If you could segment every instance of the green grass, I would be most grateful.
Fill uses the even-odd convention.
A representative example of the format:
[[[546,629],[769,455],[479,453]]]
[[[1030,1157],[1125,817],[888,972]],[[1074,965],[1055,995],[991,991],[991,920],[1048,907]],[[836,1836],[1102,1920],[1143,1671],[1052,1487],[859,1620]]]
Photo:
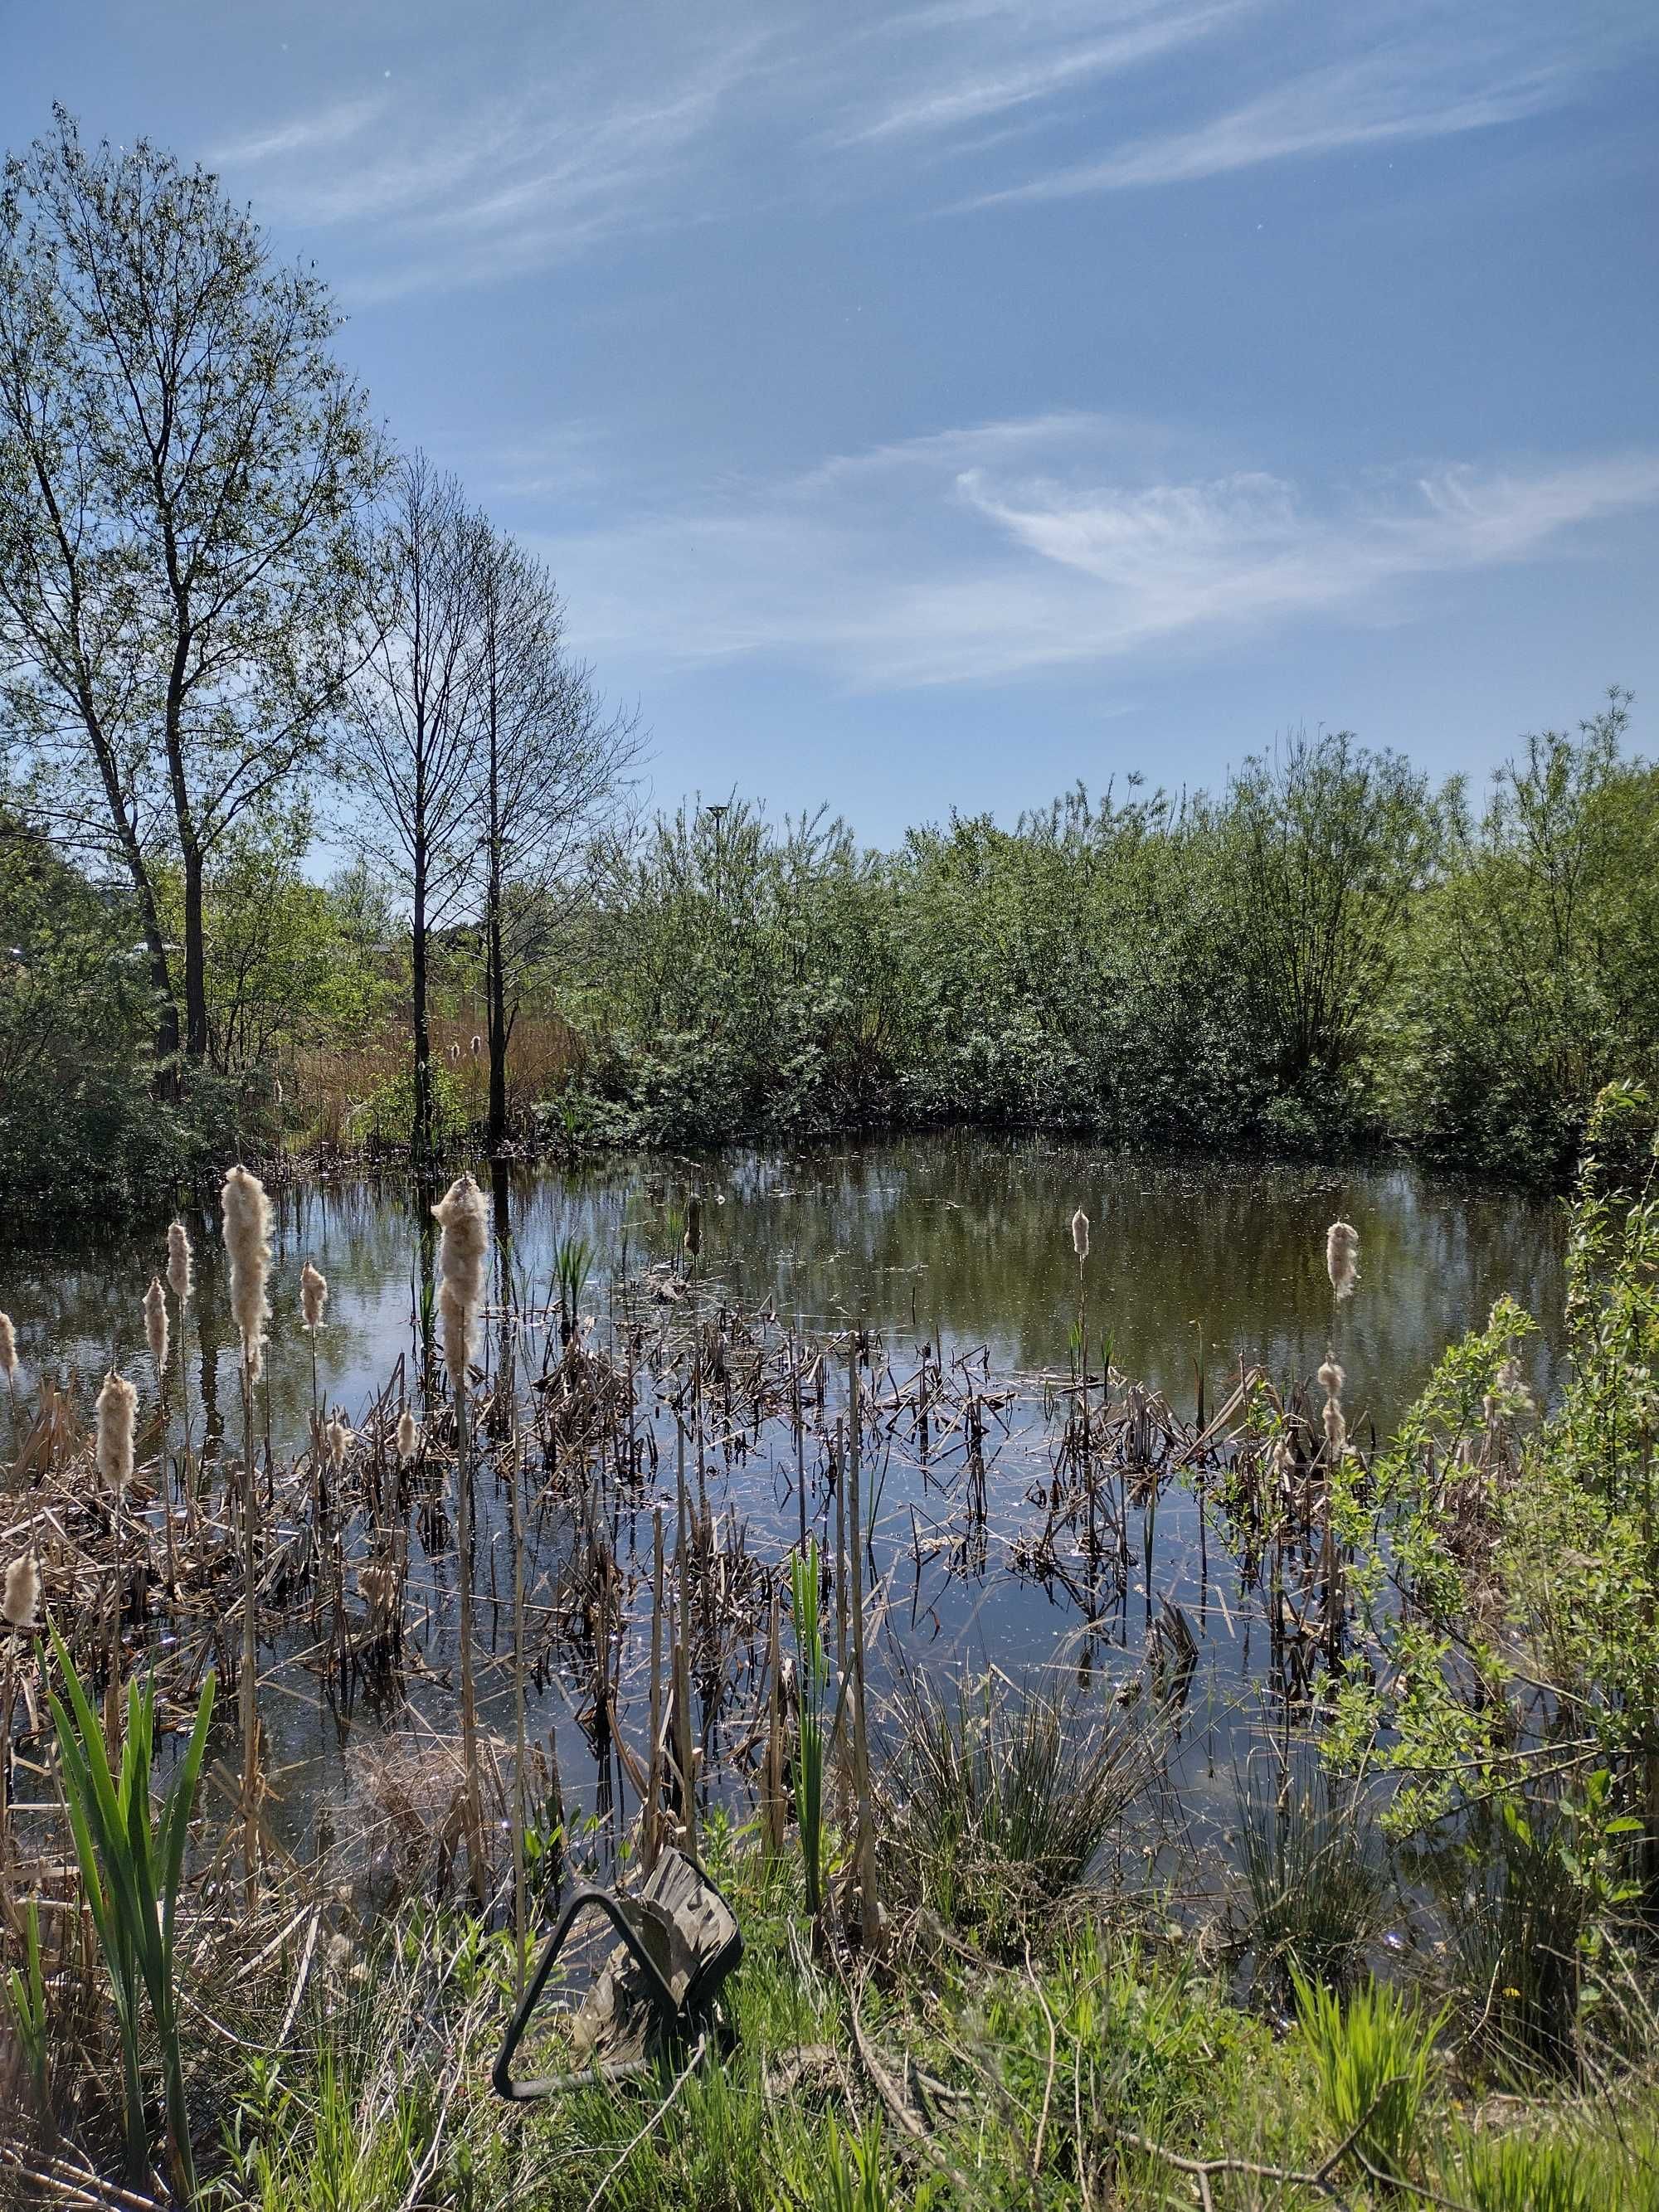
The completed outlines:
[[[1431,2094],[1434,2044],[1445,2016],[1426,2017],[1408,1998],[1388,1984],[1370,1981],[1345,1997],[1295,1974],[1294,1989],[1300,2030],[1314,2057],[1322,2100],[1331,2130],[1342,2142],[1351,2142],[1357,2163],[1370,2176],[1401,2183],[1413,2171],[1426,2100]]]
[[[1182,2204],[1197,2197],[1168,2156],[1234,2159],[1297,2176],[1314,2172],[1357,2130],[1336,2185],[1352,2212],[1414,2201],[1374,2176],[1403,2175],[1471,2211],[1659,2212],[1649,2129],[1608,2102],[1562,2096],[1498,2130],[1459,2113],[1431,2019],[1397,1990],[1366,1983],[1345,1998],[1304,1983],[1300,2021],[1285,2034],[1247,2008],[1160,1912],[1133,1935],[1129,1900],[1103,1899],[1030,1930],[1018,1958],[923,1918],[900,1926],[880,1972],[811,1951],[799,1866],[714,1826],[708,1844],[745,1931],[745,1960],[728,1990],[735,2040],[714,2063],[524,2109],[501,2106],[486,2085],[513,1979],[511,1940],[462,1915],[410,1912],[346,1974],[319,1975],[285,2050],[229,2070],[217,2051],[198,2096],[218,2095],[225,2142],[204,2191],[213,2212],[875,2212],[914,2206],[1022,2212]],[[1211,2178],[1216,2212],[1329,2202],[1291,2181],[1235,2172]]]

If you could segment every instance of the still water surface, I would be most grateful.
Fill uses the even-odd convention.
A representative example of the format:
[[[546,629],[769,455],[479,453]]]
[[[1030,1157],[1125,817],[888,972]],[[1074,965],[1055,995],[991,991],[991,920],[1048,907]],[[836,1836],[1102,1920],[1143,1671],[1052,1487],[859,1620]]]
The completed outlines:
[[[614,1159],[574,1172],[515,1171],[494,1187],[521,1305],[544,1303],[560,1240],[586,1238],[593,1263],[582,1304],[601,1346],[610,1340],[613,1286],[678,1255],[688,1194],[704,1196],[703,1295],[817,1334],[858,1322],[879,1333],[897,1382],[914,1373],[921,1346],[990,1378],[1031,1377],[993,1443],[988,1544],[962,1546],[950,1474],[896,1455],[881,1474],[875,1559],[884,1623],[874,1665],[888,1685],[906,1668],[1030,1674],[1057,1664],[1089,1693],[1139,1667],[1158,1599],[1182,1607],[1203,1655],[1185,1706],[1182,1788],[1192,1797],[1223,1788],[1242,1727],[1256,1724],[1267,1645],[1261,1592],[1243,1581],[1183,1487],[1166,1489],[1109,1603],[1082,1605],[1076,1583],[1036,1582],[1013,1570],[1020,1528],[1038,1524],[1057,1426],[1036,1376],[1066,1374],[1079,1284],[1067,1223],[1080,1205],[1094,1224],[1085,1281],[1094,1362],[1109,1332],[1113,1364],[1192,1415],[1201,1384],[1212,1412],[1246,1361],[1285,1383],[1312,1375],[1334,1332],[1323,1235],[1339,1215],[1359,1229],[1362,1282],[1335,1323],[1352,1434],[1364,1444],[1410,1403],[1440,1351],[1510,1291],[1541,1324],[1528,1355],[1534,1390],[1547,1400],[1557,1381],[1565,1223],[1555,1201],[1433,1178],[1406,1165],[1335,1170],[1149,1159],[1047,1142],[948,1135],[842,1147],[733,1152],[712,1160]],[[310,1348],[298,1319],[298,1275],[307,1257],[324,1269],[332,1294],[317,1352],[322,1395],[355,1419],[414,1346],[418,1281],[433,1263],[429,1200],[404,1183],[302,1184],[277,1197],[270,1374],[270,1437],[279,1456],[303,1448],[311,1401]],[[162,1228],[0,1256],[0,1298],[17,1323],[25,1389],[41,1369],[68,1382],[86,1408],[110,1359],[149,1382],[140,1299],[165,1251]],[[344,1729],[305,1670],[276,1668],[267,1702],[286,1826],[297,1843],[322,1807],[331,1824],[353,1793],[365,1717]],[[237,1364],[216,1224],[193,1220],[198,1288],[186,1341],[196,1437],[239,1430]],[[793,1436],[781,1423],[741,1456],[710,1455],[709,1494],[757,1554],[782,1549],[797,1528]],[[411,1555],[410,1591],[425,1591],[424,1664],[388,1727],[447,1723],[454,1559]],[[588,1803],[605,1793],[577,1719],[584,1692],[572,1658],[550,1642],[532,1727],[555,1738],[568,1790]],[[623,1723],[638,1735],[653,1504],[616,1507],[611,1529],[632,1611]],[[538,1517],[528,1583],[549,1617],[575,1535],[556,1503]],[[505,1734],[511,1726],[500,1606],[483,1605],[485,1717]],[[509,1589],[501,1501],[484,1500],[477,1588]],[[819,1432],[806,1455],[810,1512],[829,1534],[828,1437]],[[642,1416],[658,1436],[665,1492],[672,1498],[673,1428],[641,1374]],[[732,1726],[747,1729],[753,1663]]]
[[[747,1307],[774,1298],[781,1319],[835,1330],[853,1321],[929,1340],[947,1356],[985,1346],[994,1373],[1065,1367],[1078,1286],[1067,1222],[1080,1205],[1094,1223],[1086,1278],[1091,1339],[1110,1331],[1114,1364],[1191,1410],[1200,1356],[1211,1391],[1245,1358],[1285,1379],[1310,1375],[1327,1350],[1333,1316],[1322,1259],[1325,1226],[1340,1214],[1360,1230],[1362,1285],[1339,1326],[1352,1412],[1385,1425],[1408,1403],[1446,1342],[1480,1323],[1506,1290],[1540,1322],[1534,1386],[1550,1394],[1562,1287],[1564,1220],[1557,1200],[1432,1177],[1407,1165],[1336,1170],[1150,1159],[1044,1143],[949,1135],[794,1153],[744,1152],[708,1161],[611,1160],[574,1172],[514,1172],[507,1197],[514,1267],[542,1295],[560,1238],[585,1237],[595,1255],[584,1307],[603,1316],[611,1279],[676,1251],[688,1191],[705,1194],[704,1273]],[[302,1443],[310,1401],[309,1352],[298,1317],[298,1270],[311,1257],[328,1275],[331,1296],[318,1358],[324,1395],[354,1413],[410,1346],[416,1279],[432,1261],[427,1203],[409,1184],[357,1181],[300,1186],[276,1197],[270,1369],[273,1440],[280,1449]],[[111,1358],[137,1376],[147,1370],[140,1299],[166,1251],[160,1229],[0,1254],[0,1301],[15,1318],[25,1375],[42,1366],[91,1395]],[[199,1288],[191,1325],[191,1382],[213,1416],[236,1405],[236,1360],[215,1222],[193,1219]]]

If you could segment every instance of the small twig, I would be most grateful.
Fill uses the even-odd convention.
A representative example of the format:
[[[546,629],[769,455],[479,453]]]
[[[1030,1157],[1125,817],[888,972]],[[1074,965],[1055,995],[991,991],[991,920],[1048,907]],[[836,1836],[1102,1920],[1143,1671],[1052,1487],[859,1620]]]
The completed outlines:
[[[1033,2194],[1037,2194],[1057,2061],[1057,2023],[1033,1968],[1028,1939],[1024,1946],[1026,1974],[1043,2015],[1048,2037],[1048,2056],[1042,2103],[1031,2155]]]

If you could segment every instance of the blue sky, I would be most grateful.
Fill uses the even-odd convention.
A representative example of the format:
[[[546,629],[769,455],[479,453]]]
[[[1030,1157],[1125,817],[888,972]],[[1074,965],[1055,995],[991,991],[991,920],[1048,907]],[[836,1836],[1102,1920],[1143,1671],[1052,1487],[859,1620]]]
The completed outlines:
[[[1349,726],[1439,771],[1487,769],[1522,730],[1576,720],[1613,680],[1635,689],[1638,741],[1658,750],[1659,14],[1648,0],[1484,5],[1483,0],[1073,0],[567,5],[0,0],[0,138],[21,143],[63,100],[92,135],[149,136],[213,164],[289,252],[314,259],[349,316],[339,344],[398,437],[425,447],[556,566],[576,638],[609,691],[641,704],[659,799],[738,787],[788,810],[825,799],[878,840],[957,806],[1012,817],[1079,780],[1201,783],[1296,724]]]

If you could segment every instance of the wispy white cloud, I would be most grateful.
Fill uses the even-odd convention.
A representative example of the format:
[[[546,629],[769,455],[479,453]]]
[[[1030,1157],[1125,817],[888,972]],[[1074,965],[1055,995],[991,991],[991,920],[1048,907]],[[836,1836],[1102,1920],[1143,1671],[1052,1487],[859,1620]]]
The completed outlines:
[[[725,33],[665,40],[624,70],[570,18],[569,36],[525,52],[519,70],[469,90],[465,76],[412,73],[377,97],[335,106],[221,149],[222,167],[258,168],[261,206],[283,222],[344,231],[345,283],[357,298],[492,280],[567,260],[615,234],[689,219],[684,178],[738,89],[759,79],[772,39],[764,26],[726,27]]]
[[[550,547],[588,646],[684,665],[763,654],[807,664],[854,688],[911,688],[1120,659],[1154,648],[1194,650],[1305,619],[1400,620],[1412,611],[1413,584],[1563,550],[1599,520],[1659,502],[1659,451],[1504,471],[1451,465],[1343,493],[1319,492],[1261,471],[1133,483],[1099,473],[1132,445],[1122,426],[1065,414],[962,430],[833,461],[805,475],[687,513],[650,515],[623,527],[570,536]]]
[[[210,150],[208,158],[210,167],[250,167],[348,144],[386,112],[388,99],[384,93],[331,103],[312,115],[295,118],[271,130],[228,141]]]
[[[553,265],[617,237],[839,197],[881,196],[910,216],[937,211],[939,162],[969,165],[973,187],[957,209],[1186,183],[1291,158],[1484,131],[1522,120],[1572,98],[1595,71],[1659,35],[1649,0],[1590,0],[1570,18],[1522,0],[1376,0],[1372,7],[1293,11],[1279,0],[940,0],[867,15],[805,0],[709,0],[697,11],[641,4],[638,15],[575,0],[517,27],[511,46],[429,27],[395,81],[249,132],[217,149],[222,167],[257,184],[261,206],[279,220],[343,233],[334,264],[356,294],[459,285]]]
[[[1102,150],[974,196],[960,204],[968,208],[1196,181],[1269,163],[1407,141],[1426,141],[1515,124],[1571,100],[1595,73],[1655,37],[1651,14],[1621,4],[1587,10],[1565,38],[1561,19],[1504,5],[1449,10],[1437,0],[1411,0],[1391,10],[1358,11],[1325,24],[1323,44],[1297,41],[1293,67],[1274,75],[1272,51],[1247,61],[1239,72],[1266,80],[1249,99],[1221,105],[1206,120],[1119,135]],[[1334,42],[1331,22],[1343,27]]]
[[[848,148],[878,141],[955,132],[992,118],[1072,94],[1197,42],[1257,4],[1259,0],[1214,0],[1209,5],[1174,8],[1153,1],[1123,11],[1127,19],[1103,28],[1098,9],[1079,21],[1055,22],[1002,8],[952,11],[950,29],[959,37],[966,14],[978,33],[965,52],[929,56],[896,94],[884,85],[871,105],[857,108],[829,134],[830,143]],[[922,10],[927,30],[937,30],[940,10]]]
[[[1194,181],[1297,156],[1310,156],[1401,140],[1427,140],[1516,122],[1557,103],[1561,91],[1560,73],[1542,70],[1459,93],[1427,86],[1390,59],[1346,62],[1310,72],[1196,128],[1136,140],[1104,157],[1067,165],[1051,173],[975,197],[969,205],[981,207],[1012,201],[1060,198],[1107,191]]]

